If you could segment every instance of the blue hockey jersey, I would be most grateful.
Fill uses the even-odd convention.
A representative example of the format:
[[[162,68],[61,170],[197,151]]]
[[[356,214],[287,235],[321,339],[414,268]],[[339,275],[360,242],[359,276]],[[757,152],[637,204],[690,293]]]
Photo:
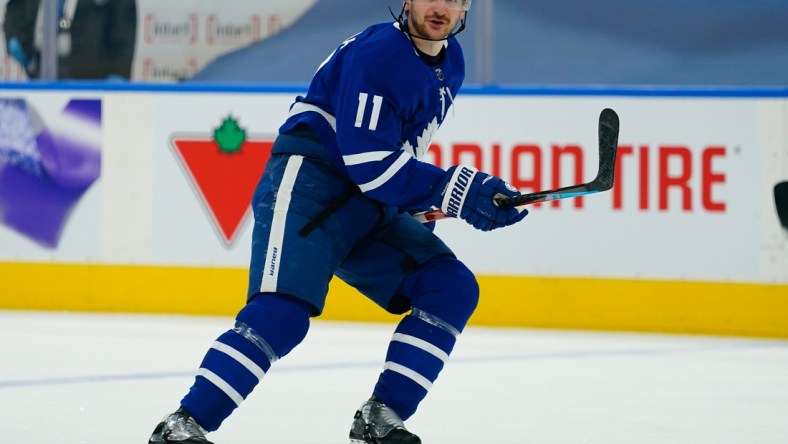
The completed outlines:
[[[442,169],[420,160],[427,150],[434,134],[444,120],[464,79],[464,58],[459,44],[453,36],[444,43],[445,55],[440,63],[433,66],[425,62],[416,51],[408,35],[401,31],[397,23],[376,24],[347,39],[319,66],[305,97],[299,96],[291,107],[289,117],[279,131],[286,134],[300,123],[306,123],[317,134],[335,165],[368,196],[385,204],[408,210],[424,210],[430,207],[432,194],[445,173]]]

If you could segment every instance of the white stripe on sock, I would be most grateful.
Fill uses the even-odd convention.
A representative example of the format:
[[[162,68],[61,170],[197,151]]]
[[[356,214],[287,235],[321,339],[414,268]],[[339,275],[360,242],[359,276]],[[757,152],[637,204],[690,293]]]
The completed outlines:
[[[400,374],[412,380],[424,388],[424,389],[429,391],[433,383],[423,376],[416,372],[411,369],[391,361],[387,361],[384,366],[384,370],[390,370]]]
[[[216,341],[210,347],[227,355],[237,361],[253,374],[257,377],[258,381],[264,377],[265,371],[253,361],[241,352],[226,344]]]
[[[418,348],[431,354],[445,363],[449,359],[449,355],[438,347],[424,340],[413,336],[400,333],[395,333],[392,338],[392,341],[402,342]]]
[[[197,376],[202,376],[222,391],[238,406],[243,402],[244,398],[232,386],[217,375],[209,370],[201,367],[197,372]]]

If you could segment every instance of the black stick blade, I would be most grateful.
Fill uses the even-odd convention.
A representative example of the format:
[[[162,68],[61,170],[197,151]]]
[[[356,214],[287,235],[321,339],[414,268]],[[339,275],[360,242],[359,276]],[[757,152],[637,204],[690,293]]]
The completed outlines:
[[[599,142],[599,169],[596,177],[589,186],[589,190],[604,191],[611,189],[614,184],[614,180],[619,130],[619,118],[616,112],[611,109],[605,109],[600,113],[598,134]]]
[[[776,208],[781,224],[784,229],[788,230],[788,180],[775,185],[774,190],[774,196]]]
[[[591,182],[550,190],[527,194],[523,194],[513,197],[506,197],[501,194],[495,196],[495,203],[501,207],[507,208],[543,202],[577,197],[609,190],[613,187],[616,167],[619,126],[619,118],[616,112],[611,109],[605,109],[600,113],[598,131],[599,167],[595,178]],[[434,221],[449,217],[440,210],[436,210],[414,214],[415,218],[422,223]]]
[[[595,178],[591,182],[512,197],[497,200],[498,205],[505,208],[542,202],[576,197],[608,190],[612,188],[614,182],[615,166],[616,161],[619,129],[619,118],[616,112],[611,109],[605,109],[600,113],[598,129],[598,135],[599,167]]]

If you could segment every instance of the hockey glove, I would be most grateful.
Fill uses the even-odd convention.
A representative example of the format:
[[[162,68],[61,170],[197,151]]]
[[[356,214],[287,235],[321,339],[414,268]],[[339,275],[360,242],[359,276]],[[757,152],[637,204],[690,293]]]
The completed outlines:
[[[434,205],[439,208],[450,217],[460,217],[479,230],[488,231],[513,224],[523,219],[529,212],[523,208],[501,208],[495,201],[495,197],[513,197],[520,194],[514,187],[499,178],[479,171],[472,167],[461,165],[450,167],[433,197]]]

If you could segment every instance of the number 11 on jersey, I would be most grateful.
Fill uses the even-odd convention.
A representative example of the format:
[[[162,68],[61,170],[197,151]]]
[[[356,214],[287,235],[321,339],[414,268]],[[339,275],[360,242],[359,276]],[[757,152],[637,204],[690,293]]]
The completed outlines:
[[[377,95],[373,95],[372,100],[373,106],[370,118],[369,126],[369,130],[374,131],[376,130],[381,109],[383,98]],[[359,95],[359,103],[355,123],[355,127],[359,128],[363,127],[366,107],[369,97],[368,93],[361,92]]]

